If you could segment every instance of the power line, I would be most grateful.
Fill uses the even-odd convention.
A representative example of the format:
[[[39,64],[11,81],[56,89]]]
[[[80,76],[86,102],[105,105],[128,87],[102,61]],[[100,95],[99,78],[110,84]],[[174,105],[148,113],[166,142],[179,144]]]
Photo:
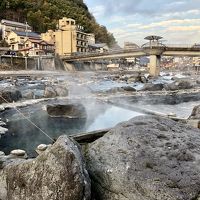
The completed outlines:
[[[39,132],[41,132],[52,141],[54,142],[54,140],[44,131],[33,122],[27,117],[19,110],[15,107],[13,108],[20,114],[30,123],[39,130],[41,131]],[[7,103],[9,103],[1,94],[0,97],[2,99]]]

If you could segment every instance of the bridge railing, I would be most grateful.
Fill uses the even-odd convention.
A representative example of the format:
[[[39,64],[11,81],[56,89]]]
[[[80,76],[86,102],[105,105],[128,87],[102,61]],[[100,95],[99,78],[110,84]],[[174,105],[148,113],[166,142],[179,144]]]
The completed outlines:
[[[161,48],[165,47],[165,44],[164,44],[160,42],[149,42],[144,44],[140,47],[143,48],[154,48],[163,47]]]
[[[165,44],[166,47],[173,48],[200,48],[200,45],[190,44]]]
[[[124,50],[125,49],[119,50],[110,50],[106,52],[86,52],[76,53],[72,55],[64,56],[62,57],[65,58],[83,58],[88,57],[103,56],[110,55],[119,54],[133,52],[137,52],[143,50],[140,48],[134,48],[136,49]]]

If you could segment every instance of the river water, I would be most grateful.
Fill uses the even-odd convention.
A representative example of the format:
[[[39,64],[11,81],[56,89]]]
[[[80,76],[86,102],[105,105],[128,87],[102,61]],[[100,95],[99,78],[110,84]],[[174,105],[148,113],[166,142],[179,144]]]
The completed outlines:
[[[143,115],[140,113],[113,106],[103,103],[97,102],[92,100],[82,102],[82,103],[86,110],[87,115],[86,119],[74,119],[54,118],[50,117],[44,108],[47,102],[34,105],[22,108],[20,110],[26,117],[39,127],[53,139],[57,139],[61,135],[65,134],[70,135],[75,134],[102,129],[110,128],[116,125],[117,123],[128,120],[136,116]],[[11,150],[16,149],[22,149],[26,150],[29,155],[34,155],[34,149],[40,144],[47,144],[51,143],[50,139],[47,137],[39,130],[35,127],[20,114],[13,109],[6,111],[1,113],[0,118],[7,123],[7,127],[9,130],[0,140],[0,150],[6,152],[4,153],[9,154]],[[62,104],[67,102],[59,101],[57,99],[56,103]],[[56,102],[48,101],[48,105]]]
[[[73,99],[75,97],[74,103],[75,102],[81,103],[85,107],[87,115],[86,119],[73,119],[75,120],[60,118],[51,118],[46,111],[46,105],[50,104],[59,103],[64,104],[68,103],[67,100],[61,100],[55,99],[20,108],[20,111],[30,120],[50,136],[51,138],[56,139],[61,135],[65,134],[70,135],[85,132],[108,128],[110,128],[123,121],[126,121],[132,118],[143,114],[108,104],[95,100],[99,93],[104,92],[110,89],[129,85],[138,89],[142,88],[143,84],[139,83],[129,84],[122,82],[117,82],[109,80],[104,80],[92,81],[91,77],[91,73],[85,73],[83,79],[83,74],[77,74],[76,77],[70,76],[57,76],[57,81],[64,81],[68,80],[69,93],[69,97]],[[40,143],[48,144],[52,141],[42,133],[14,109],[10,109],[0,113],[0,118],[6,123],[9,130],[0,140],[0,151],[4,151],[8,155],[12,149],[25,149],[30,156],[35,156],[34,150]],[[187,118],[192,111],[193,107],[200,104],[200,100],[199,102],[190,102],[173,105],[160,104],[154,105],[145,105],[142,102],[131,104],[136,107],[141,107],[167,114],[175,113],[179,117]],[[164,82],[171,83],[171,76],[163,76],[156,80],[155,83]],[[42,84],[39,82],[28,82],[24,87],[24,80],[21,80],[23,88],[28,87],[32,84]],[[2,81],[1,84],[6,87],[9,82],[7,81]],[[48,81],[44,78],[43,82]],[[96,98],[89,99],[92,96]]]

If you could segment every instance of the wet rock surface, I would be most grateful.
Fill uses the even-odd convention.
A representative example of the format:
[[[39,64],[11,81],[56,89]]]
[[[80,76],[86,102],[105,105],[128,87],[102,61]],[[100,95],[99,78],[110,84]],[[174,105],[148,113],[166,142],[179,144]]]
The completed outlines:
[[[22,97],[22,95],[20,91],[16,89],[12,88],[8,88],[7,90],[6,88],[2,90],[1,88],[0,94],[1,98],[0,99],[0,103],[4,103],[16,101],[20,100]]]
[[[164,84],[160,83],[156,84],[151,83],[147,83],[147,85],[146,83],[142,89],[142,91],[159,91],[163,89],[164,88]]]
[[[0,88],[1,86],[0,95],[1,95],[6,99],[4,100],[0,98],[0,104],[5,102],[5,100],[8,102],[18,101],[22,99],[23,100],[32,99],[51,98],[60,97],[64,97],[68,96],[68,87],[67,82],[66,80],[62,81],[57,80],[60,78],[56,77],[50,77],[46,76],[42,77],[28,76],[19,76],[21,75],[14,77],[0,77]]]
[[[78,118],[85,118],[87,117],[86,110],[82,104],[74,103],[76,104],[61,104],[47,105],[47,113],[52,117],[62,117],[71,119]]]
[[[81,154],[80,147],[74,141],[70,139],[66,136],[61,136],[52,147],[50,147],[36,158],[37,159],[31,160],[17,160],[5,166],[0,172],[0,199],[3,200],[38,200],[42,199],[63,200],[90,200],[90,179],[86,170],[83,158]]]
[[[194,86],[191,81],[185,80],[179,80],[172,83],[168,84],[167,84],[163,87],[167,90],[173,90],[171,91],[176,90],[182,90],[194,88],[192,87]]]
[[[192,112],[189,118],[190,119],[199,119],[200,121],[200,105],[198,105],[194,107]]]
[[[155,117],[138,117],[126,122],[122,123],[118,125],[110,131],[104,136],[88,146],[86,153],[87,164],[92,183],[93,193],[94,199],[101,200],[187,200],[196,200],[200,198],[200,170],[199,166],[200,160],[200,131],[183,124],[167,119]]]

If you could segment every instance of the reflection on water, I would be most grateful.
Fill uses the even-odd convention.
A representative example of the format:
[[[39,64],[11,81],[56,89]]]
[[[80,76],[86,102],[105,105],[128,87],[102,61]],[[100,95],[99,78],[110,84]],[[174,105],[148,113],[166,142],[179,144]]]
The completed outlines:
[[[126,121],[136,116],[142,115],[141,113],[135,112],[128,110],[123,109],[118,107],[113,106],[109,108],[108,108],[105,113],[102,114],[98,116],[92,124],[88,127],[87,131],[91,131],[99,129],[102,129],[115,126],[118,123],[124,121]]]
[[[45,109],[41,109],[45,106],[41,103],[27,107],[21,108],[21,112],[25,115],[39,127],[47,133],[51,137],[54,139],[58,138],[61,135],[65,134],[69,135],[78,133],[113,127],[118,123],[129,119],[142,114],[102,103],[98,103],[94,101],[89,102],[84,102],[83,105],[85,106],[87,114],[87,119],[76,119],[54,118],[49,117]],[[4,135],[0,140],[0,150],[5,152],[7,154],[14,149],[22,149],[26,150],[29,155],[34,156],[34,150],[38,145],[42,143],[47,144],[51,143],[50,139],[40,132],[37,128],[32,125],[18,113],[14,110],[9,110],[2,113],[0,117],[5,121],[8,120],[7,125],[9,132]]]
[[[142,108],[153,110],[151,111],[156,111],[161,113],[168,114],[172,113],[176,114],[177,117],[183,118],[187,118],[191,115],[192,111],[195,106],[200,105],[200,101],[196,101],[192,102],[186,102],[178,104],[172,105],[163,104],[151,105],[137,104],[135,104],[135,106],[144,107]]]

